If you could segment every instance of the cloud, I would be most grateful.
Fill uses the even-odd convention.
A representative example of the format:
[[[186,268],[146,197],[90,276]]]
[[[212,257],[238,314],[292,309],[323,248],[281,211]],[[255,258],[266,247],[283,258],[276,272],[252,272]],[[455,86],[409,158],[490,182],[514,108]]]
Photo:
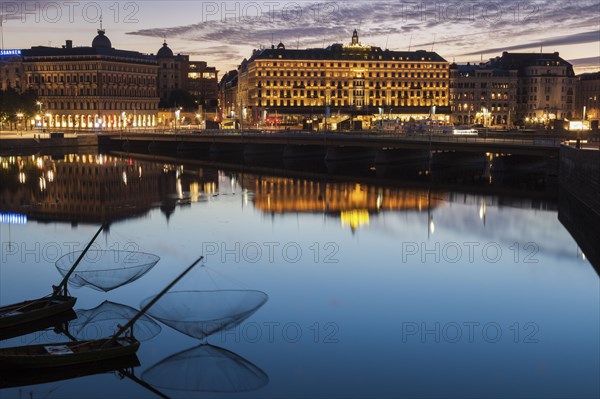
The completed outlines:
[[[333,43],[348,43],[354,29],[358,29],[361,41],[368,44],[404,51],[412,43],[412,49],[430,49],[435,42],[434,50],[447,57],[478,55],[482,53],[500,53],[505,50],[514,50],[539,47],[541,42],[546,46],[565,45],[598,41],[598,0],[581,0],[574,5],[565,0],[551,2],[535,0],[506,0],[502,2],[468,1],[443,2],[435,1],[371,1],[319,2],[298,0],[298,2],[275,2],[274,9],[244,15],[243,11],[245,2],[240,2],[239,12],[224,16],[217,12],[209,18],[204,14],[199,17],[197,23],[163,27],[154,27],[128,32],[129,35],[173,38],[182,41],[193,42],[196,47],[208,48],[218,43],[233,45],[242,58],[250,56],[252,49],[282,41],[289,48],[323,47]],[[551,39],[545,39],[549,31],[554,35]],[[216,53],[218,59],[226,59],[222,54]],[[218,8],[224,3],[214,3]],[[208,57],[213,56],[208,53],[202,53]]]
[[[490,48],[474,52],[467,53],[462,55],[466,56],[477,55],[483,53],[496,53],[504,51],[522,50],[524,49],[539,48],[543,46],[551,47],[550,46],[570,45],[590,43],[600,43],[600,31],[590,31],[588,32],[579,33],[566,36],[556,37],[542,40],[537,42],[520,44],[518,45]]]
[[[569,60],[569,62],[578,68],[599,68],[600,66],[600,56],[595,56],[597,57],[592,57],[573,59]]]

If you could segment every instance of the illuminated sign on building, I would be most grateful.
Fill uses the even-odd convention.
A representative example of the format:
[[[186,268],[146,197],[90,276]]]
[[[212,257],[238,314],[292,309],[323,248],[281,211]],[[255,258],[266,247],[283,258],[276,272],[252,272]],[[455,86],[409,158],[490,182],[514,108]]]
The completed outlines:
[[[5,50],[0,50],[0,56],[20,56],[21,54],[21,50],[17,49],[7,49]]]

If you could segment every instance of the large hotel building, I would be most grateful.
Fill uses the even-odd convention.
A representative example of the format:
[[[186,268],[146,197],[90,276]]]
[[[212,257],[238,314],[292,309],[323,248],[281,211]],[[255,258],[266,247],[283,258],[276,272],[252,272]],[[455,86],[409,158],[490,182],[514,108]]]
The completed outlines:
[[[436,53],[424,51],[403,52],[386,50],[376,47],[361,44],[355,30],[349,45],[335,44],[323,49],[304,49],[300,50],[286,49],[282,43],[267,49],[255,50],[251,58],[243,61],[238,72],[238,112],[246,122],[258,123],[274,117],[276,113],[282,118],[287,118],[292,122],[298,122],[311,115],[324,114],[334,119],[339,123],[350,118],[365,119],[378,114],[393,119],[407,119],[428,116],[436,105],[438,119],[448,119],[449,106],[448,85],[449,63]]]
[[[115,49],[103,29],[99,29],[90,46],[74,46],[70,39],[61,47],[36,46],[23,50],[10,50],[9,54],[0,53],[0,90],[11,88],[21,92],[31,90],[38,96],[37,111],[30,123],[39,127],[85,129],[119,129],[135,127],[153,127],[172,124],[173,109],[159,114],[159,106],[167,108],[172,92],[190,91],[197,100],[195,107],[216,108],[217,97],[217,72],[214,67],[208,67],[205,62],[190,61],[187,55],[173,54],[165,42],[156,55],[125,50]]]
[[[113,49],[109,39],[101,28],[89,47],[74,47],[69,40],[62,48],[48,47],[33,47],[22,52],[25,85],[36,92],[39,98],[40,114],[38,123],[45,127],[56,128],[120,128],[130,126],[156,126],[156,117],[158,106],[157,84],[158,66],[155,57],[131,51]]]

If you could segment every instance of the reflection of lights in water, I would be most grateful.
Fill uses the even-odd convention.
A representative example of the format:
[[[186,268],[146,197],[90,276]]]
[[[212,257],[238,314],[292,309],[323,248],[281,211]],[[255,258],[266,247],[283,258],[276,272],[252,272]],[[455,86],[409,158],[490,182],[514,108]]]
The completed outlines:
[[[380,210],[382,205],[382,194],[383,193],[379,192],[377,198],[377,209]]]
[[[26,177],[25,173],[21,172],[19,174],[19,182],[23,184],[26,182]]]
[[[47,173],[48,179],[48,181],[52,183],[54,180],[54,172],[53,170],[49,170]]]
[[[213,182],[206,182],[208,183],[204,183],[203,188],[204,193],[211,194],[213,194],[217,192],[217,187],[215,183]]]
[[[139,178],[142,178],[142,168],[140,165],[138,169],[139,174]]]
[[[36,164],[39,169],[42,169],[43,167],[43,159],[41,158],[37,158]]]
[[[176,185],[177,193],[179,199],[183,199],[183,195],[182,184],[181,179],[178,178],[176,181]]]
[[[198,202],[199,196],[199,184],[196,182],[194,182],[190,184],[190,198],[191,202]]]
[[[39,182],[40,190],[43,191],[46,189],[46,181],[44,177],[40,177],[39,180]]]
[[[248,190],[244,188],[242,196],[243,200],[243,203],[246,207],[248,204],[248,199],[249,195],[248,194]]]
[[[233,193],[235,193],[236,183],[236,179],[237,178],[233,177],[231,179],[231,189]]]
[[[479,212],[479,216],[482,221],[485,218],[487,210],[486,202],[484,201],[481,206]]]
[[[128,181],[126,172],[124,170],[122,174],[122,179],[124,184],[127,185]]]
[[[433,219],[433,215],[431,215],[429,221],[429,230],[431,234],[434,234],[435,230],[435,225]]]
[[[101,153],[101,155],[99,155],[97,159],[97,163],[100,165],[103,165],[104,163],[104,157]]]
[[[22,214],[8,213],[0,213],[0,223],[7,224],[26,224],[27,222],[27,216]],[[8,243],[9,247],[9,248],[6,249],[10,249],[11,242]]]
[[[370,221],[368,210],[359,209],[361,210],[357,210],[341,211],[340,216],[341,222],[343,227],[349,226],[353,230],[359,227],[368,226]]]

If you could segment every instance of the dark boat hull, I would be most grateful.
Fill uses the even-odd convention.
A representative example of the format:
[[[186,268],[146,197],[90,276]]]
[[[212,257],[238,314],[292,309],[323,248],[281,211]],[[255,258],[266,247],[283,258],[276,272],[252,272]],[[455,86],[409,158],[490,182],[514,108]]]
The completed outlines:
[[[12,328],[24,324],[52,317],[72,309],[76,301],[73,296],[60,296],[39,298],[39,299],[28,301],[6,306],[0,308],[0,331],[7,328]]]
[[[0,376],[0,389],[26,386],[66,380],[97,374],[124,370],[139,366],[140,362],[136,355],[131,355],[123,357],[95,362],[86,365],[75,365],[46,369],[41,372],[37,369],[18,369],[3,372]]]
[[[0,340],[4,340],[32,333],[50,328],[59,329],[59,330],[65,328],[65,323],[77,318],[77,314],[71,309],[67,310],[67,311],[54,315],[40,319],[4,328],[0,328]]]
[[[138,350],[140,343],[135,338],[125,337],[124,338],[69,342],[4,348],[0,348],[0,370],[15,369],[43,369],[79,365],[88,365],[92,363],[134,355]]]

